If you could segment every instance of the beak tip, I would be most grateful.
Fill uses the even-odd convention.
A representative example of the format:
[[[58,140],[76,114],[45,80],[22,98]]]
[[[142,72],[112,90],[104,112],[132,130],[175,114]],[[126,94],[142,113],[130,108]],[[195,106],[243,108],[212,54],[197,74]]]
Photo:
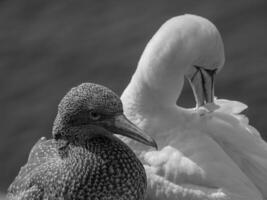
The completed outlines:
[[[121,116],[117,116],[115,120],[115,133],[118,134],[128,137],[144,144],[156,148],[154,149],[158,149],[158,148],[157,144],[154,139],[140,129],[130,121],[123,115],[119,115]]]

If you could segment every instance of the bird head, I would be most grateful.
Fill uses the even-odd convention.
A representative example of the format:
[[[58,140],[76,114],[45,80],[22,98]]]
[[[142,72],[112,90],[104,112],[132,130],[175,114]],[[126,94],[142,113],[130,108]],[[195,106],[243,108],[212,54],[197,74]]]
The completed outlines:
[[[204,18],[198,16],[192,15],[185,15],[189,25],[185,27],[189,30],[187,30],[188,37],[192,39],[193,45],[191,46],[189,40],[188,43],[189,48],[193,49],[191,55],[191,63],[187,69],[186,68],[185,77],[188,79],[191,86],[192,87],[196,102],[196,106],[199,107],[209,103],[213,103],[214,99],[214,80],[215,74],[219,72],[222,68],[225,62],[224,47],[222,39],[220,34],[215,25],[208,20]]]
[[[71,89],[62,99],[58,107],[58,113],[53,126],[53,137],[56,139],[64,139],[73,138],[74,134],[82,134],[83,137],[88,138],[101,134],[108,137],[112,136],[112,134],[119,134],[133,139],[150,146],[157,147],[156,142],[150,137],[128,120],[123,113],[122,103],[119,97],[111,90],[101,85],[90,83],[84,83]]]

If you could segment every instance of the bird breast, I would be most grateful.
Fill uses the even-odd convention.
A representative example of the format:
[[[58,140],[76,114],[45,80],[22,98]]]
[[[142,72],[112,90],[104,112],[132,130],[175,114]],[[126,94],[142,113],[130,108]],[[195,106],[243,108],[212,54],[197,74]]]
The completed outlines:
[[[90,198],[96,197],[101,199],[108,196],[112,199],[141,199],[145,192],[146,186],[146,178],[145,171],[141,163],[130,149],[130,148],[117,139],[114,139],[102,137],[93,137],[83,146],[71,144],[70,143],[66,158],[63,158],[63,166],[62,170],[67,173],[61,178],[64,183],[65,191],[68,190],[72,191],[71,193],[74,197],[81,196],[86,197],[88,194]]]

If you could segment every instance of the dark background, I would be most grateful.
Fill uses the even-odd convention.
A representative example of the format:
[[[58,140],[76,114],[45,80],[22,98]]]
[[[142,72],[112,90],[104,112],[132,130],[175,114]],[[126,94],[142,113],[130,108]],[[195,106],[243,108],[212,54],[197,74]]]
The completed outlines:
[[[225,67],[217,77],[216,88],[216,95],[221,98],[238,100],[247,104],[249,108],[245,113],[249,116],[251,124],[259,130],[265,139],[267,139],[267,91],[267,39],[267,5],[266,1],[237,0],[233,1],[213,0],[200,1],[192,0],[164,0],[134,1],[118,0],[114,1],[100,0],[91,1],[87,0],[47,0],[43,1],[35,0],[0,0],[0,123],[1,128],[0,143],[0,191],[4,192],[17,173],[21,165],[26,162],[27,156],[33,144],[42,136],[50,137],[52,124],[57,111],[57,105],[65,93],[72,87],[84,82],[95,82],[108,86],[119,94],[123,91],[135,69],[140,56],[147,42],[160,26],[170,17],[187,13],[198,14],[211,20],[219,29],[225,44],[226,58]],[[179,103],[186,107],[194,106],[193,97],[188,84]]]

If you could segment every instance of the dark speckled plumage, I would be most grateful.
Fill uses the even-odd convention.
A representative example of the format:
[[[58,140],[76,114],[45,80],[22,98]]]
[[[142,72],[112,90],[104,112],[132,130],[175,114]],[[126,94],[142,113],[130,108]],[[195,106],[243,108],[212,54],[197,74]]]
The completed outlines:
[[[29,155],[28,161],[21,169],[18,175],[8,189],[8,199],[68,199],[111,200],[140,200],[144,199],[146,187],[146,178],[145,171],[141,163],[127,145],[110,133],[107,128],[108,124],[113,122],[113,117],[122,114],[122,105],[118,97],[110,90],[102,86],[90,83],[85,83],[73,89],[64,97],[59,105],[58,112],[53,129],[53,134],[54,138],[49,140],[42,138],[34,145]],[[101,114],[94,120],[86,115],[93,111]]]

